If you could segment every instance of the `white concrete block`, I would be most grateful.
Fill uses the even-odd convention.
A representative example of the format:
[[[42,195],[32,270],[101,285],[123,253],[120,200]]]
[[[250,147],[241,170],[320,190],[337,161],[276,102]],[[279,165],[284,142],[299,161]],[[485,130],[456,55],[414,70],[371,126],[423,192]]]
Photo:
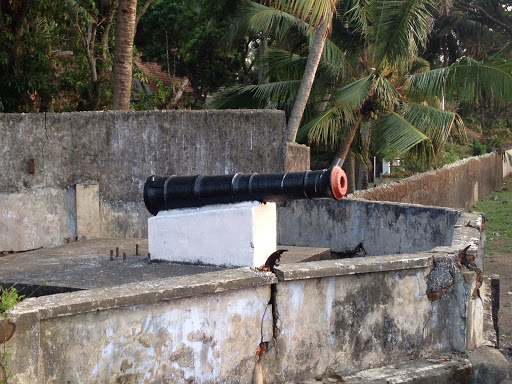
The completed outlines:
[[[219,265],[247,267],[258,267],[263,265],[270,254],[276,251],[276,203],[242,202],[244,203],[215,205],[198,208],[191,208],[163,211],[148,220],[148,248],[152,259],[161,260]]]

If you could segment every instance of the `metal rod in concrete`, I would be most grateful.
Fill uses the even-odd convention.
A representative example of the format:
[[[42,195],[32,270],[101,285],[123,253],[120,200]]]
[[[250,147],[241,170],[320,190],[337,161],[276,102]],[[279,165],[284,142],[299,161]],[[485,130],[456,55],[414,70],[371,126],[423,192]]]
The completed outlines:
[[[113,254],[113,250],[110,250],[110,261],[113,261],[114,259]]]
[[[127,259],[127,257],[126,253],[123,253],[123,263],[126,263]]]

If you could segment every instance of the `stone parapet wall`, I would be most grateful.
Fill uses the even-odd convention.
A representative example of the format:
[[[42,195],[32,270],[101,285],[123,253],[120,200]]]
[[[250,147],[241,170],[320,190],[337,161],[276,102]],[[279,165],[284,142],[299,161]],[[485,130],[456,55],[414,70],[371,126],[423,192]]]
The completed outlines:
[[[464,159],[460,161],[443,167],[439,169],[423,173],[392,183],[382,185],[378,187],[354,193],[351,197],[377,201],[386,201],[469,209],[473,204],[491,192],[500,188],[503,178],[503,160],[499,154],[493,153],[486,155]]]
[[[445,352],[465,352],[483,344],[482,313],[484,292],[479,292],[479,271],[466,268],[470,256],[478,255],[485,242],[481,215],[463,212],[454,228],[453,244],[419,253],[284,264],[274,269],[274,273],[245,268],[163,279],[26,299],[9,312],[9,321],[16,329],[6,345],[10,352],[9,368],[16,383],[114,382],[233,383],[254,383],[254,373],[261,366],[261,381],[268,383],[296,383],[334,371],[343,374]],[[255,354],[262,349],[262,343],[267,353]]]
[[[396,203],[385,203],[346,198],[340,201],[329,199],[301,200],[291,201],[278,207],[278,244],[287,245],[331,248],[333,252],[348,253],[357,250],[357,254],[371,256],[425,251],[435,246],[449,245],[452,241],[454,225],[458,219],[461,212],[451,209]]]
[[[0,114],[0,121],[0,192],[19,192],[42,187],[65,188],[84,181],[95,181],[99,183],[102,196],[106,200],[136,201],[141,199],[142,185],[149,175],[227,174],[239,172],[284,172],[286,160],[285,118],[283,112],[271,110],[228,111],[192,111],[94,112],[50,114]],[[28,174],[28,162],[32,157],[35,162],[35,174]]]
[[[148,213],[141,198],[144,181],[151,175],[233,174],[239,172],[275,173],[309,169],[309,148],[285,142],[285,116],[282,111],[268,110],[227,110],[222,111],[187,111],[95,112],[48,114],[0,114],[0,251],[19,251],[62,244],[84,234],[77,232],[74,190],[76,184],[98,184],[99,198],[90,210],[99,211],[101,223],[92,223],[102,237],[146,237]],[[34,172],[29,172],[29,160],[33,158]]]
[[[505,150],[503,156],[503,176],[504,178],[512,174],[512,148],[508,148],[510,149]]]

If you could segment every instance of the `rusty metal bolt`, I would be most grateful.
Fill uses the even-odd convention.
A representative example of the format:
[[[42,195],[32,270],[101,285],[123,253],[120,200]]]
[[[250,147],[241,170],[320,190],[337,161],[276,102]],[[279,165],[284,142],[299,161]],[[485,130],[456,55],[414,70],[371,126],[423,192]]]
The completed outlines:
[[[126,253],[123,253],[123,263],[126,263],[127,259]]]
[[[151,256],[149,252],[148,252],[147,256],[148,260],[148,263],[151,264]]]
[[[116,247],[116,258],[119,257],[119,249],[120,248]]]
[[[110,261],[113,261],[114,259],[113,254],[113,250],[110,250]]]
[[[32,159],[29,159],[29,165],[28,170],[29,174],[34,174],[35,172],[35,161],[32,157]]]
[[[13,335],[15,331],[16,326],[12,323],[5,319],[0,319],[0,344],[4,343],[10,340]]]
[[[139,244],[136,244],[136,256],[139,256]]]

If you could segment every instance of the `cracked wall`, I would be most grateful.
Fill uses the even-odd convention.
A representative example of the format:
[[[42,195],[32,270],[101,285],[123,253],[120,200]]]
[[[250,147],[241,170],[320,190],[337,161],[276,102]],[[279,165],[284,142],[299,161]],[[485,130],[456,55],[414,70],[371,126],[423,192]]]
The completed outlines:
[[[11,368],[16,382],[22,384],[76,382],[191,383],[255,383],[254,377],[266,383],[298,382],[333,371],[345,375],[355,371],[445,352],[462,352],[481,346],[483,338],[483,288],[478,284],[478,271],[466,268],[477,261],[484,242],[481,215],[462,212],[456,224],[452,244],[413,254],[398,254],[285,264],[273,268],[273,273],[244,268],[129,284],[26,299],[10,311],[10,321],[17,327],[13,337],[6,343],[12,352]]]

